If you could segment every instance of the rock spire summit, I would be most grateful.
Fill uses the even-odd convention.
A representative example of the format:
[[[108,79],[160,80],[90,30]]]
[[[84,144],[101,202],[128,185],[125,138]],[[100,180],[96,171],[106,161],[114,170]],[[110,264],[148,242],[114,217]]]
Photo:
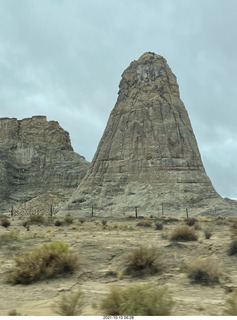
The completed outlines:
[[[161,56],[154,53],[146,52],[137,60],[133,61],[123,73],[119,88],[118,99],[111,113],[106,127],[90,167],[85,176],[65,207],[64,210],[83,214],[90,213],[92,205],[97,214],[128,214],[134,211],[134,207],[138,207],[142,215],[157,214],[161,213],[161,207],[168,214],[176,215],[185,214],[186,208],[195,214],[206,210],[211,211],[223,208],[225,204],[224,200],[218,195],[204,169],[195,136],[187,112],[179,94],[179,88],[176,77],[172,72],[165,59]]]

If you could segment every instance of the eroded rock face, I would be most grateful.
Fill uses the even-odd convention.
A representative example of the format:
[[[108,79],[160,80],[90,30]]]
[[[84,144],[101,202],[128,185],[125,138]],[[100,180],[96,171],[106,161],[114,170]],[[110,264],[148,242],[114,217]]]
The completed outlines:
[[[115,106],[111,113],[106,127],[89,170],[79,186],[73,194],[64,210],[66,212],[90,213],[92,207],[97,214],[114,214],[123,213],[128,214],[134,211],[134,207],[138,207],[139,213],[143,215],[158,214],[162,212],[167,215],[178,215],[186,212],[186,208],[193,213],[207,209],[211,211],[225,207],[225,203],[215,190],[204,169],[196,141],[187,112],[179,94],[179,89],[176,78],[164,58],[153,53],[145,53],[137,61],[133,61],[123,74],[119,87],[119,95]]]
[[[78,185],[81,179],[84,177],[89,165],[85,158],[74,152],[70,140],[69,134],[61,128],[58,122],[54,121],[47,121],[46,116],[36,116],[20,120],[13,118],[1,118],[0,123],[0,211],[4,211],[12,205],[23,202],[44,193],[51,191],[58,192],[67,198]]]

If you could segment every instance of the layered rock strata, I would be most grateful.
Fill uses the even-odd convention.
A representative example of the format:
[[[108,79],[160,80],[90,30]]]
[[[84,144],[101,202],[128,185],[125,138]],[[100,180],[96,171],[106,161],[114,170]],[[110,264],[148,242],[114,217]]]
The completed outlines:
[[[66,212],[88,214],[93,210],[94,214],[106,215],[111,214],[128,214],[134,212],[134,208],[142,215],[158,214],[175,215],[184,215],[187,209],[189,213],[194,214],[204,210],[210,213],[219,213],[226,209],[226,203],[216,192],[204,169],[198,147],[186,109],[180,97],[176,76],[172,72],[165,59],[161,56],[149,52],[142,55],[137,61],[133,61],[127,69],[123,72],[116,104],[110,115],[108,122],[88,172],[61,213]]]
[[[18,203],[24,202],[49,191],[58,192],[67,199],[85,175],[89,165],[85,158],[74,152],[70,140],[68,132],[61,128],[58,122],[54,121],[47,121],[46,116],[36,116],[20,120],[13,118],[0,118],[0,210],[1,212]]]

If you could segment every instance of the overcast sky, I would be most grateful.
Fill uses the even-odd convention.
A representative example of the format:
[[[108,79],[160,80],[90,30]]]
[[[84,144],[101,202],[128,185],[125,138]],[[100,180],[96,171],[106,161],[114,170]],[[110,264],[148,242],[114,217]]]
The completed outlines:
[[[237,112],[237,0],[0,0],[0,117],[14,117],[20,119],[37,115],[46,115],[49,120],[57,120],[63,128],[69,132],[74,150],[84,156],[87,160],[91,161],[104,130],[110,113],[115,104],[121,75],[130,62],[137,59],[146,51],[151,51],[164,56],[178,80],[181,98],[188,112],[199,147],[205,168],[216,190],[224,197],[237,198],[237,132],[236,128]]]

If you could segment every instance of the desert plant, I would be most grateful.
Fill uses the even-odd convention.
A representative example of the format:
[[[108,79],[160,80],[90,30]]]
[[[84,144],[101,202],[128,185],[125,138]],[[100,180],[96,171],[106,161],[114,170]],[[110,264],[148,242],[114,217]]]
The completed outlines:
[[[43,224],[45,223],[45,219],[43,215],[33,215],[33,214],[29,216],[28,219],[28,224]]]
[[[236,219],[231,226],[231,231],[235,237],[236,235],[237,237],[237,219]]]
[[[195,260],[188,268],[188,276],[192,281],[194,283],[198,283],[202,285],[209,285],[214,284],[219,282],[220,275],[219,264],[216,258],[210,256],[208,257],[200,257]]]
[[[146,220],[143,220],[139,221],[136,225],[136,226],[145,227],[151,227],[151,222]]]
[[[83,297],[83,292],[80,290],[78,290],[78,291],[67,294],[64,293],[59,301],[57,301],[53,307],[53,310],[57,313],[63,316],[76,316],[80,314],[81,314],[81,310],[83,305],[84,300]]]
[[[8,242],[13,240],[17,240],[19,239],[20,231],[18,229],[14,229],[9,232],[10,233],[0,235],[0,245],[3,244],[7,243]]]
[[[228,296],[227,300],[226,298],[226,304],[225,302],[226,307],[225,309],[225,313],[231,316],[237,316],[237,291],[236,289],[229,295]]]
[[[10,226],[11,224],[11,222],[5,217],[3,218],[2,218],[1,222],[1,226],[6,228]]]
[[[72,224],[73,222],[73,218],[70,216],[65,216],[64,218],[64,222],[68,224]]]
[[[21,314],[16,311],[18,310],[14,309],[12,311],[11,309],[8,313],[8,316],[21,316]]]
[[[158,287],[154,285],[150,284],[141,285],[137,284],[125,289],[117,287],[112,288],[110,293],[103,300],[101,304],[101,308],[105,313],[107,315],[120,315],[143,316],[170,315],[173,304],[171,297],[168,291],[167,287]]]
[[[107,225],[107,220],[104,220],[103,218],[102,223],[103,226]]]
[[[79,217],[79,221],[82,225],[86,220],[86,219],[82,217],[80,219]]]
[[[192,226],[198,221],[194,218],[187,218],[186,223],[186,225],[191,226]]]
[[[62,226],[63,224],[64,223],[60,220],[56,220],[54,224],[56,226]]]
[[[207,229],[208,230],[204,230],[204,234],[206,239],[210,239],[212,235],[212,232],[211,231]]]
[[[228,250],[228,255],[237,255],[237,240],[235,240],[231,242]]]
[[[161,252],[154,247],[150,247],[142,246],[128,253],[125,258],[125,266],[126,268],[125,273],[128,274],[135,276],[140,276],[145,275],[154,274],[160,271],[161,271],[163,265],[163,261]]]
[[[43,245],[42,247],[36,248],[31,252],[22,253],[19,255],[14,257],[15,266],[10,270],[8,279],[10,283],[17,284],[25,284],[44,279],[53,277],[58,274],[71,273],[78,268],[78,259],[73,253],[68,250],[68,245],[61,241],[56,241]]]
[[[185,226],[178,227],[173,230],[170,236],[170,240],[173,241],[197,241],[198,237],[198,236],[193,228],[190,227],[185,225]]]
[[[155,221],[155,230],[162,230],[163,228],[163,224],[157,221],[156,223]]]

